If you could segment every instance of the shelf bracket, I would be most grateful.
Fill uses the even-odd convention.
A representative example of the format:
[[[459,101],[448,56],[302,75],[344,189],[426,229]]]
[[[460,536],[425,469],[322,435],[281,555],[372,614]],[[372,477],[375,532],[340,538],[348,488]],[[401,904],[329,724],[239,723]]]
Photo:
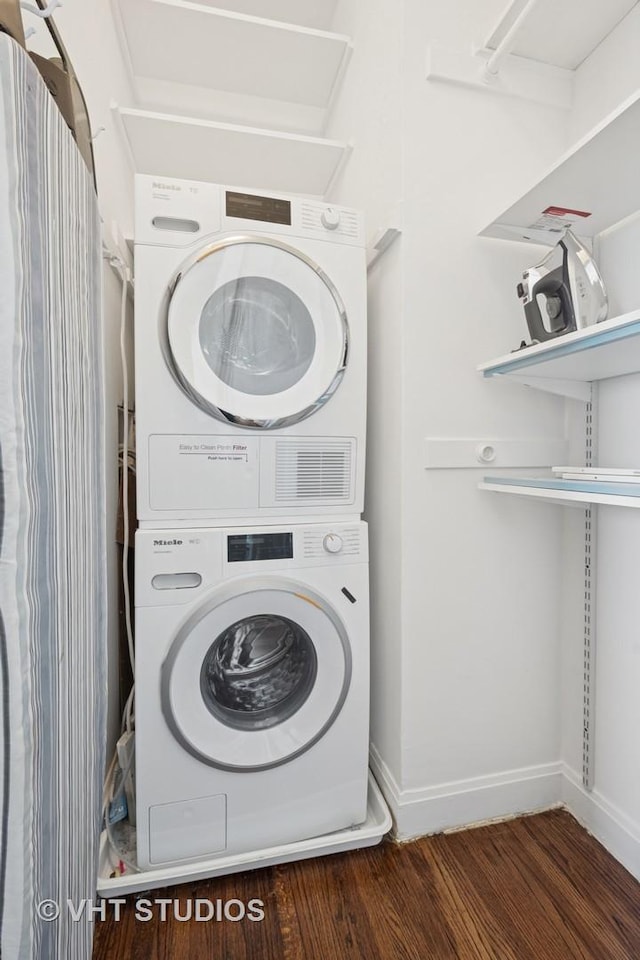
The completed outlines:
[[[569,111],[573,103],[574,77],[573,71],[510,54],[503,54],[501,61],[500,72],[493,77],[486,71],[494,51],[479,49],[452,49],[433,41],[428,47],[426,79],[460,85],[488,93],[519,98]]]
[[[546,392],[579,400],[586,403],[590,402],[592,394],[591,383],[587,382],[557,379],[551,379],[516,373],[495,375],[506,380],[512,380],[524,385]]]
[[[343,151],[340,156],[333,171],[330,176],[323,194],[323,199],[328,200],[335,185],[339,179],[347,164],[353,152],[354,147],[353,140],[346,143]]]
[[[372,267],[401,234],[402,230],[398,227],[389,227],[379,233],[372,245],[372,247],[368,254],[367,267],[369,271]]]

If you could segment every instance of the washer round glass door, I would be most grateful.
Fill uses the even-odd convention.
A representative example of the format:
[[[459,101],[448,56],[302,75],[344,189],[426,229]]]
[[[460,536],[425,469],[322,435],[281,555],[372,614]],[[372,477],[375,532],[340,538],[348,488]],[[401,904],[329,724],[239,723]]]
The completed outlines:
[[[320,268],[299,252],[278,241],[239,236],[212,245],[184,264],[171,285],[166,317],[168,346],[174,373],[190,399],[208,413],[224,421],[257,428],[278,428],[305,418],[324,404],[337,389],[347,364],[348,330],[345,312],[335,288]]]
[[[161,693],[163,713],[174,735],[188,751],[206,763],[226,769],[252,771],[280,765],[303,753],[323,736],[339,714],[350,686],[351,657],[347,634],[341,619],[325,599],[300,584],[280,578],[248,579],[221,589],[182,626],[162,667]]]

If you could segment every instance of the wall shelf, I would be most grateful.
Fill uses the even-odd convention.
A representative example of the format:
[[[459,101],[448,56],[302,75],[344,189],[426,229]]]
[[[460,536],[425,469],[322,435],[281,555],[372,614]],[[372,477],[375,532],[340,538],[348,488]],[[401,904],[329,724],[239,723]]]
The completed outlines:
[[[275,20],[321,29],[330,29],[337,4],[337,0],[304,0],[304,4],[297,0],[223,0],[198,0],[202,4],[215,7],[223,5],[224,9],[253,16],[264,17]]]
[[[352,49],[350,38],[346,36],[247,15],[184,0],[113,0],[121,28],[121,39],[133,81],[141,78],[259,97],[270,100],[327,108],[346,68]]]
[[[538,183],[480,232],[480,236],[553,245],[558,241],[558,232],[534,227],[547,207],[559,207],[591,213],[589,217],[576,217],[573,230],[580,236],[595,236],[640,210],[640,181],[637,158],[640,152],[640,91],[638,91],[566,153]]]
[[[600,483],[572,481],[549,478],[508,478],[488,476],[478,485],[478,489],[499,493],[503,493],[567,504],[585,505],[594,504],[640,508],[640,484]]]
[[[640,309],[540,344],[534,345],[481,365],[477,368],[485,378],[501,376],[544,390],[585,400],[590,399],[590,382],[640,371]]]
[[[352,149],[344,142],[285,133],[129,108],[114,107],[121,120],[125,136],[130,148],[136,173],[157,174],[160,165],[164,176],[322,196],[326,195]]]
[[[607,4],[599,0],[564,0],[560,4],[555,0],[541,0],[527,17],[510,50],[513,55],[571,70],[575,70],[595,49],[633,8],[637,0],[607,0]],[[523,0],[515,0],[503,14],[486,43],[487,49],[495,49],[504,37],[524,5]],[[549,29],[549,23],[553,23],[553,29]]]

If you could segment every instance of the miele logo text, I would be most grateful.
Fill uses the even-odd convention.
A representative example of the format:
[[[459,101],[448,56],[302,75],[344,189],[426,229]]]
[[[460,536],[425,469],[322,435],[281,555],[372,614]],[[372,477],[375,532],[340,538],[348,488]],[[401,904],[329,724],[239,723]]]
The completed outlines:
[[[177,191],[181,191],[181,186],[174,184],[170,184],[159,182],[154,181],[152,184],[153,188]]]
[[[154,547],[159,546],[175,546],[183,544],[183,540],[177,539],[170,540],[158,539],[154,539],[153,543]]]

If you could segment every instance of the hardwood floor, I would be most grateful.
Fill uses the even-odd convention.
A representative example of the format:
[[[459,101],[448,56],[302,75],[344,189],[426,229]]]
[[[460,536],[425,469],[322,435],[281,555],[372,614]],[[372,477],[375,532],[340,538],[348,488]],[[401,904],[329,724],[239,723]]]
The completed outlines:
[[[400,846],[388,842],[378,847],[147,893],[147,898],[174,898],[182,915],[186,915],[188,899],[264,901],[264,920],[182,922],[173,918],[173,905],[167,907],[170,919],[161,923],[156,907],[152,921],[135,919],[136,897],[131,898],[117,923],[109,913],[106,922],[96,922],[94,960],[182,960],[457,960],[640,960],[640,886],[566,811],[555,811],[453,834],[435,836]]]

